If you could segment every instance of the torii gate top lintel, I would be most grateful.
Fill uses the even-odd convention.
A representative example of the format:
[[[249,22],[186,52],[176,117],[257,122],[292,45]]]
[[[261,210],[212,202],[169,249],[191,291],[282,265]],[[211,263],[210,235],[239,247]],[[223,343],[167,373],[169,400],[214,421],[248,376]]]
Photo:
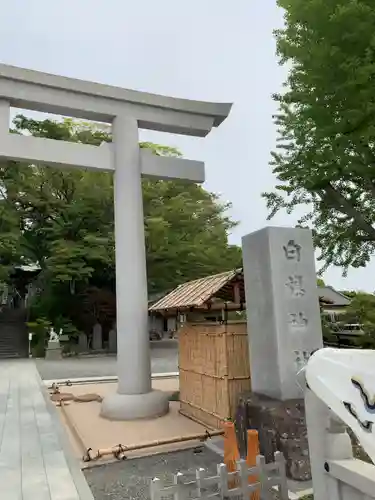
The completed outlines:
[[[127,111],[137,119],[140,128],[203,137],[207,135],[213,127],[219,126],[229,114],[232,105],[227,103],[217,103],[197,101],[164,96],[97,83],[6,65],[0,63],[0,98],[7,101],[14,107],[58,114],[91,120],[111,123],[114,117],[121,111]]]

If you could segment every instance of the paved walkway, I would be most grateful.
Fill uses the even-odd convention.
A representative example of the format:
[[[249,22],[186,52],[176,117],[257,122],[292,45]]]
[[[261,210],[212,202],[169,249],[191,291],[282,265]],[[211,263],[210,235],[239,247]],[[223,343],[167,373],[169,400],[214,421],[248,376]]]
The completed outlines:
[[[96,357],[65,358],[61,360],[52,361],[44,359],[40,359],[36,360],[36,365],[42,378],[47,380],[79,378],[94,377],[104,377],[117,375],[117,361],[115,356],[100,356]],[[151,367],[152,373],[157,373],[174,372],[178,371],[178,345],[176,341],[167,341],[151,342]]]
[[[41,380],[33,360],[22,360],[10,361],[0,361],[0,500],[93,500],[92,495],[77,462],[71,453],[69,445],[56,411],[42,387]]]

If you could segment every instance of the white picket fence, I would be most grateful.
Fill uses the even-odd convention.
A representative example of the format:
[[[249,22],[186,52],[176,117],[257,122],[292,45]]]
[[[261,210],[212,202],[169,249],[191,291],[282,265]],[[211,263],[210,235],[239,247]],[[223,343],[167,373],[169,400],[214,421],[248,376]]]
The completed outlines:
[[[173,485],[158,478],[151,480],[150,491],[151,500],[158,500],[171,499],[175,500],[212,499],[227,499],[247,500],[251,499],[272,500],[276,499],[274,493],[278,491],[277,500],[288,500],[288,491],[285,467],[285,460],[282,453],[276,452],[274,462],[267,464],[263,456],[257,456],[256,466],[249,468],[244,460],[237,461],[237,472],[228,472],[226,464],[218,464],[216,476],[209,476],[206,470],[201,468],[196,470],[195,478],[193,480],[182,473],[174,474]],[[255,476],[258,481],[249,483],[249,476]],[[231,488],[229,484],[236,484]]]

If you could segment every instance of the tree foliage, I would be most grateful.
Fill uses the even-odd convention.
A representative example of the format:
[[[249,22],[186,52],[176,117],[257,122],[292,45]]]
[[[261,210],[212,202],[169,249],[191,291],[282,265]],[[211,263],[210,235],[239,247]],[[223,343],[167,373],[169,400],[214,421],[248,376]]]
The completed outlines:
[[[342,290],[338,292],[340,293],[351,299],[355,297],[359,293],[356,291]]]
[[[277,0],[285,12],[285,28],[276,31],[277,50],[281,64],[287,65],[289,71],[284,91],[273,97],[280,107],[275,119],[279,134],[277,150],[273,153],[271,165],[279,182],[274,192],[264,194],[272,218],[279,209],[286,209],[289,214],[297,205],[302,205],[307,212],[299,221],[300,226],[313,226],[316,245],[321,249],[321,259],[328,265],[342,266],[345,272],[349,266],[358,267],[366,265],[373,254],[375,246],[375,33],[375,3],[371,0]]]
[[[77,169],[58,169],[46,166],[6,162],[0,166],[0,278],[4,279],[16,265],[32,263],[40,265],[41,271],[37,284],[41,292],[33,304],[39,316],[44,313],[50,319],[66,315],[77,323],[77,317],[85,310],[90,317],[97,316],[97,304],[108,303],[108,292],[115,289],[113,187],[111,174]],[[152,181],[143,179],[143,188],[146,243],[149,289],[150,293],[165,291],[184,281],[241,266],[240,248],[228,244],[228,233],[236,224],[225,214],[230,205],[221,203],[218,197],[195,184],[176,181]],[[103,141],[111,141],[110,131],[103,127],[67,119],[60,122],[49,120],[38,121],[19,115],[14,120],[12,132],[100,146]],[[141,143],[140,147],[146,147],[158,155],[181,155],[176,149],[149,143]]]
[[[324,287],[325,285],[325,281],[321,278],[318,277],[317,280],[317,286],[320,287]]]
[[[352,299],[350,304],[347,309],[344,318],[344,322],[347,324],[359,324],[365,335],[358,337],[358,343],[361,347],[368,348],[375,348],[375,295],[362,292],[358,292]]]

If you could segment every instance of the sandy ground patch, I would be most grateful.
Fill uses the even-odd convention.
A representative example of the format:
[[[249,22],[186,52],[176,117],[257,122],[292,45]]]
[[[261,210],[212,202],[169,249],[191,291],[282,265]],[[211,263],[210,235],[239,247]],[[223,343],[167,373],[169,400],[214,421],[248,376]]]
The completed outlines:
[[[144,420],[121,422],[107,420],[100,417],[100,402],[90,402],[80,403],[72,402],[64,404],[64,411],[59,410],[63,422],[67,430],[77,457],[82,457],[82,447],[91,448],[95,451],[101,448],[107,448],[121,444],[126,447],[136,444],[146,443],[152,441],[183,437],[205,432],[205,427],[179,414],[179,402],[170,401],[170,412],[165,416],[150,420]],[[104,397],[108,394],[115,392],[117,387],[117,383],[101,383],[86,385],[74,385],[70,387],[60,387],[61,392],[69,392],[77,396],[89,393],[94,393]],[[128,458],[143,456],[158,453],[189,448],[199,445],[200,441],[194,441],[163,445],[143,450],[126,452]],[[153,388],[170,393],[180,390],[178,378],[156,379],[152,381]]]

